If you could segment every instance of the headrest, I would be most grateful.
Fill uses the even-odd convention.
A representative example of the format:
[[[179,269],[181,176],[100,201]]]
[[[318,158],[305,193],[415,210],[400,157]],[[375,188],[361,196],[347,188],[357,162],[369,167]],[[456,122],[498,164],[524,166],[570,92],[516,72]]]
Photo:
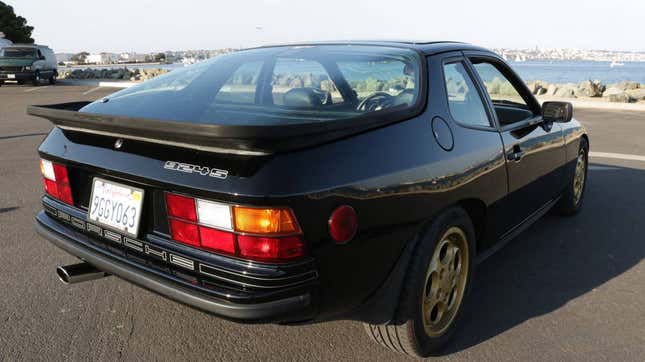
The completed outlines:
[[[292,107],[309,108],[314,108],[318,107],[322,105],[322,100],[319,94],[318,94],[311,88],[294,88],[285,93],[283,98],[283,102],[284,106]]]

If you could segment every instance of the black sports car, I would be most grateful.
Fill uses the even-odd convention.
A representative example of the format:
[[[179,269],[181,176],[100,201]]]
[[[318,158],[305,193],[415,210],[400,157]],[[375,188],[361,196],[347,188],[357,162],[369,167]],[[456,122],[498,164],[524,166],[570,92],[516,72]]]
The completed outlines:
[[[457,327],[476,265],[555,206],[564,216],[576,213],[583,202],[589,142],[585,129],[572,118],[572,104],[559,102],[540,103],[502,58],[485,49],[461,43],[345,42],[273,46],[244,50],[180,69],[91,103],[73,103],[30,107],[28,113],[49,119],[55,126],[39,148],[44,186],[43,209],[35,218],[39,234],[84,262],[57,268],[61,280],[70,283],[114,275],[184,304],[236,321],[291,323],[352,319],[364,322],[369,337],[395,351],[425,356],[439,351]]]

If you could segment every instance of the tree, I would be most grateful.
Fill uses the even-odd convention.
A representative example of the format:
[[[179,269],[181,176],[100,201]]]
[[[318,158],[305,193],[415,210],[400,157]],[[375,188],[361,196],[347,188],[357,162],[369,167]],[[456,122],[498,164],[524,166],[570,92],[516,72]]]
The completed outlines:
[[[81,64],[85,63],[86,59],[89,54],[89,53],[84,51],[71,56],[70,60],[75,62]]]
[[[33,43],[34,40],[31,35],[34,28],[27,25],[27,20],[23,17],[16,15],[12,7],[0,1],[0,32],[4,33],[6,39],[8,39],[15,43]]]
[[[166,59],[166,55],[163,53],[158,53],[154,55],[154,61],[157,62],[165,62]]]

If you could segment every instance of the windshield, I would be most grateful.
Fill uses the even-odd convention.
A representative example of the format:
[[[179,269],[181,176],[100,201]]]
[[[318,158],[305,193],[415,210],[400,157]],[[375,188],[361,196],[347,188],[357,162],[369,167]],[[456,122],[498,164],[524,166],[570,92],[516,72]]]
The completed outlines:
[[[19,58],[32,59],[36,57],[36,50],[32,48],[2,48],[0,51],[0,58]]]
[[[232,124],[267,125],[318,122],[341,119],[346,119],[387,110],[402,110],[415,106],[419,98],[420,57],[415,51],[401,48],[354,45],[318,45],[312,46],[273,47],[248,50],[216,57],[208,61],[173,71],[165,75],[113,94],[106,102],[97,101],[80,110],[84,112],[211,124]]]

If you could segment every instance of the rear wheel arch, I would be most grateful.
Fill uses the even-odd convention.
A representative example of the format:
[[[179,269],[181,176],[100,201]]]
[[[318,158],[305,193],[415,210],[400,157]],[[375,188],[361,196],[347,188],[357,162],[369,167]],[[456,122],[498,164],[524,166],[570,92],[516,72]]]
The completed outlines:
[[[474,240],[475,246],[475,250],[479,253],[478,245],[485,245],[482,241],[486,238],[488,214],[487,206],[485,202],[479,199],[474,198],[470,198],[459,201],[456,205],[464,209],[470,218],[475,230],[475,235],[476,239]]]

